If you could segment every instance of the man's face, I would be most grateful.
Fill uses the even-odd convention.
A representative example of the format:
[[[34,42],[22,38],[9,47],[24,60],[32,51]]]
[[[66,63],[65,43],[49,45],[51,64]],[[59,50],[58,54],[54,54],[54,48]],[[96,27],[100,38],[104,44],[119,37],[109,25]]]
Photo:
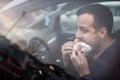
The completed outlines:
[[[99,32],[96,31],[93,25],[94,21],[94,16],[90,14],[84,13],[86,14],[84,14],[77,16],[77,29],[78,27],[75,37],[77,38],[81,41],[85,42],[91,46],[93,50],[96,49],[99,45],[99,40],[100,42],[99,36]]]

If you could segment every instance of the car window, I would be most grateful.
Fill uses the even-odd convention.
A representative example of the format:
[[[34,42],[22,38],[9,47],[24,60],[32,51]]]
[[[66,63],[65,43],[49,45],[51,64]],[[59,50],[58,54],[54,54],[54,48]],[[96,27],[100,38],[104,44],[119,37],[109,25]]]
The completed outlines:
[[[76,18],[77,16],[76,15],[77,9],[76,9],[69,11],[65,13],[60,16],[60,24],[63,31],[75,32],[76,30]]]
[[[65,12],[66,13],[61,14],[60,19],[60,23],[62,30],[66,32],[66,31],[69,32],[75,32],[76,30],[76,13],[77,9],[73,9],[73,10]],[[114,24],[112,32],[114,33],[120,29],[120,25],[119,27],[120,23],[120,4],[119,6],[120,2],[102,2],[98,4],[102,4],[108,7],[109,7],[112,12],[114,16]]]
[[[120,1],[113,1],[109,2],[103,2],[99,3],[102,4],[108,7],[109,7],[113,14],[114,23],[112,31],[114,33],[118,31],[119,29],[120,31]]]

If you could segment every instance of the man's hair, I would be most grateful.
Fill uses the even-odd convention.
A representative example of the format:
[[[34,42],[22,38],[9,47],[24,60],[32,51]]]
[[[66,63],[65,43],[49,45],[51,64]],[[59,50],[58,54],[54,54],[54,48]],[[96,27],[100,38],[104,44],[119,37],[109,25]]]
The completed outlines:
[[[83,7],[78,10],[77,15],[78,16],[85,13],[92,14],[94,17],[94,21],[93,25],[96,30],[98,30],[103,27],[107,28],[108,32],[108,35],[111,35],[111,33],[113,25],[113,17],[112,13],[109,8],[100,4],[90,4],[92,5],[88,5]]]

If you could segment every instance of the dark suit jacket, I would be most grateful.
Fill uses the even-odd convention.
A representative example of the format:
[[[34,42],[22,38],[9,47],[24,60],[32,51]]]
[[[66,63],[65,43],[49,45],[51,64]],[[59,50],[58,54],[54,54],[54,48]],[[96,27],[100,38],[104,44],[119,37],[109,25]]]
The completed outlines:
[[[91,73],[90,74],[83,77],[85,80],[120,80],[120,64],[119,66],[120,62],[120,42],[116,40],[113,44],[104,51],[99,57],[100,58],[98,58],[94,61],[91,63],[89,63],[90,65],[89,64],[90,70]]]

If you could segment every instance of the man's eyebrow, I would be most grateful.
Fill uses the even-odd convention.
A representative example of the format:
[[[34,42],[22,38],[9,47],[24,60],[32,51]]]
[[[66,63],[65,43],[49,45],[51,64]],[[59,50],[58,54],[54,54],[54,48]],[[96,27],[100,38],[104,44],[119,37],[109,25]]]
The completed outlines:
[[[84,28],[86,26],[77,26],[80,28]]]
[[[90,31],[84,26],[79,26],[77,27],[83,31]]]
[[[83,29],[86,27],[84,26],[78,26],[78,28]]]

